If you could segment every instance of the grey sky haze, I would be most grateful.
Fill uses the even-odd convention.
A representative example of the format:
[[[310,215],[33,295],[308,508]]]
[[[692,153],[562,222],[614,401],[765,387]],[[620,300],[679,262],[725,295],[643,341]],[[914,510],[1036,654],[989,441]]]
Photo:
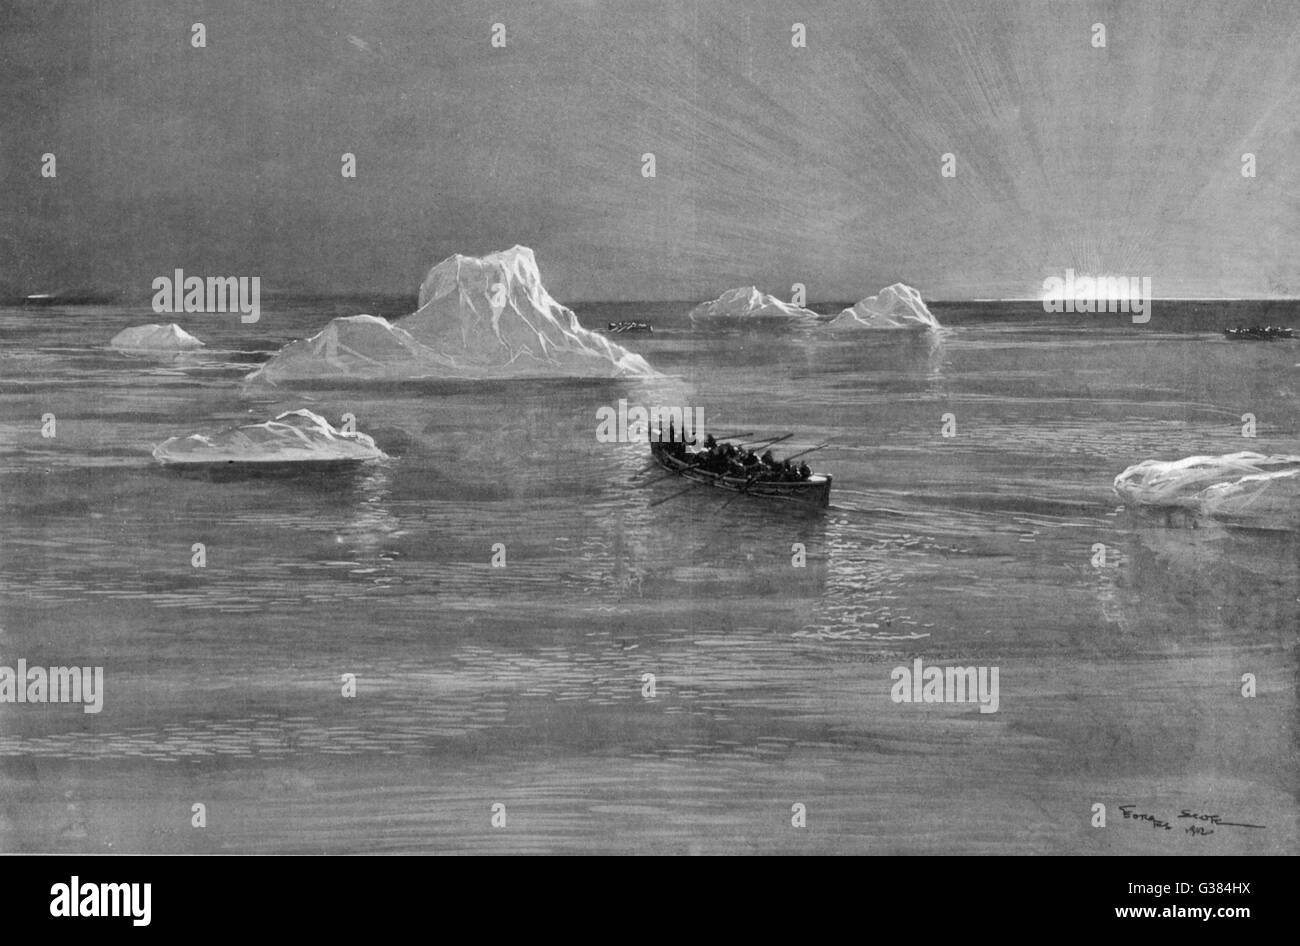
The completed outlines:
[[[180,268],[194,275],[261,275],[264,291],[414,292],[429,265],[455,252],[479,254],[521,243],[534,247],[546,285],[559,300],[702,299],[746,283],[788,299],[791,283],[806,283],[810,301],[856,299],[901,280],[931,298],[1036,297],[1045,276],[1076,272],[1151,277],[1157,297],[1300,295],[1300,3],[900,2],[430,2],[426,0],[145,2],[6,2],[0,6],[0,175],[0,281],[27,292],[70,285],[147,292],[152,278]],[[208,48],[190,47],[191,23],[205,23]],[[57,179],[40,177],[42,153],[57,155]],[[791,47],[792,23],[806,24],[808,49]],[[357,155],[357,179],[340,176],[342,153]],[[641,177],[642,153],[655,153],[656,178]],[[939,175],[944,152],[956,155],[956,178]],[[1106,24],[1106,48],[1092,47],[1092,23]],[[505,24],[507,47],[490,46],[494,22]],[[1257,177],[1241,176],[1244,152],[1256,154]]]

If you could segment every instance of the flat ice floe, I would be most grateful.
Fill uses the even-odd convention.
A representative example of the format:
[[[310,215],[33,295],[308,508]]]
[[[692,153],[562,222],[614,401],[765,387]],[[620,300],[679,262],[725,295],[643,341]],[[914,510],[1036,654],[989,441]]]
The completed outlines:
[[[454,379],[473,380],[539,378],[655,377],[657,373],[640,356],[581,326],[574,312],[555,301],[542,284],[532,249],[520,246],[479,258],[455,255],[432,267],[420,288],[418,310],[394,323],[368,315],[335,319],[314,337],[290,343],[250,376],[250,380],[280,381],[343,378],[374,379]]]
[[[761,292],[754,286],[745,286],[726,291],[716,299],[696,306],[689,314],[692,320],[703,318],[787,318],[814,320],[820,318],[814,311],[785,303],[773,296]]]
[[[889,330],[907,329],[920,330],[935,330],[941,327],[922,299],[919,291],[903,283],[896,283],[842,311],[829,325],[834,329],[858,329]]]
[[[1266,456],[1252,451],[1218,456],[1193,456],[1170,462],[1147,460],[1126,469],[1114,481],[1115,492],[1127,503],[1134,506],[1177,508],[1212,517],[1247,521],[1260,527],[1293,528],[1300,524],[1300,456],[1282,455]]]
[[[130,327],[115,335],[110,342],[110,347],[128,353],[169,353],[195,350],[204,347],[204,342],[186,332],[174,323],[165,325],[159,324],[149,324]]]
[[[344,432],[333,427],[322,417],[306,409],[282,413],[272,421],[233,428],[211,436],[197,434],[171,438],[156,447],[152,455],[162,463],[174,465],[326,463],[353,462],[386,458],[370,436],[359,432]]]

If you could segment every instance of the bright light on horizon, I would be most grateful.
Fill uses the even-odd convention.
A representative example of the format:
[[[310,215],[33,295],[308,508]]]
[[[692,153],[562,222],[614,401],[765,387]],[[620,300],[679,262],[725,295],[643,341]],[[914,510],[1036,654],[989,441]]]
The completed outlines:
[[[1069,270],[1069,277],[1065,281],[1056,276],[1052,281],[1057,284],[1051,287],[1044,286],[1038,297],[1041,301],[1094,300],[1103,302],[1114,301],[1130,301],[1143,299],[1141,280],[1126,276],[1115,276],[1103,274],[1077,274]]]

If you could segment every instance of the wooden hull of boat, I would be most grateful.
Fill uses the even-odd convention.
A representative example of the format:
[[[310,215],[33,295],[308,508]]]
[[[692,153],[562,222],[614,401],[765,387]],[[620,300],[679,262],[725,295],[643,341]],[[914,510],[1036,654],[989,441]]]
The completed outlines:
[[[692,480],[718,488],[761,498],[820,508],[828,507],[832,484],[832,476],[828,474],[815,474],[807,480],[787,482],[751,482],[745,477],[714,473],[691,467],[689,460],[684,460],[661,448],[659,444],[652,442],[651,447],[652,455],[659,465],[685,479]]]

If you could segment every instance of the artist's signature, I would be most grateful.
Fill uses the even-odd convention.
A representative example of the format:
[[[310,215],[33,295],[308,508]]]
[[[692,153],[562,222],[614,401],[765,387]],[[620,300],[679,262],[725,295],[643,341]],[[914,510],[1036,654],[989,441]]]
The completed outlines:
[[[1134,804],[1118,806],[1125,820],[1132,820],[1149,823],[1153,829],[1170,831],[1174,829],[1176,823],[1188,834],[1195,836],[1206,836],[1215,833],[1215,828],[1228,827],[1255,829],[1265,829],[1264,825],[1224,821],[1222,815],[1207,813],[1181,808],[1179,815],[1171,821],[1162,819],[1150,813],[1137,811]]]

